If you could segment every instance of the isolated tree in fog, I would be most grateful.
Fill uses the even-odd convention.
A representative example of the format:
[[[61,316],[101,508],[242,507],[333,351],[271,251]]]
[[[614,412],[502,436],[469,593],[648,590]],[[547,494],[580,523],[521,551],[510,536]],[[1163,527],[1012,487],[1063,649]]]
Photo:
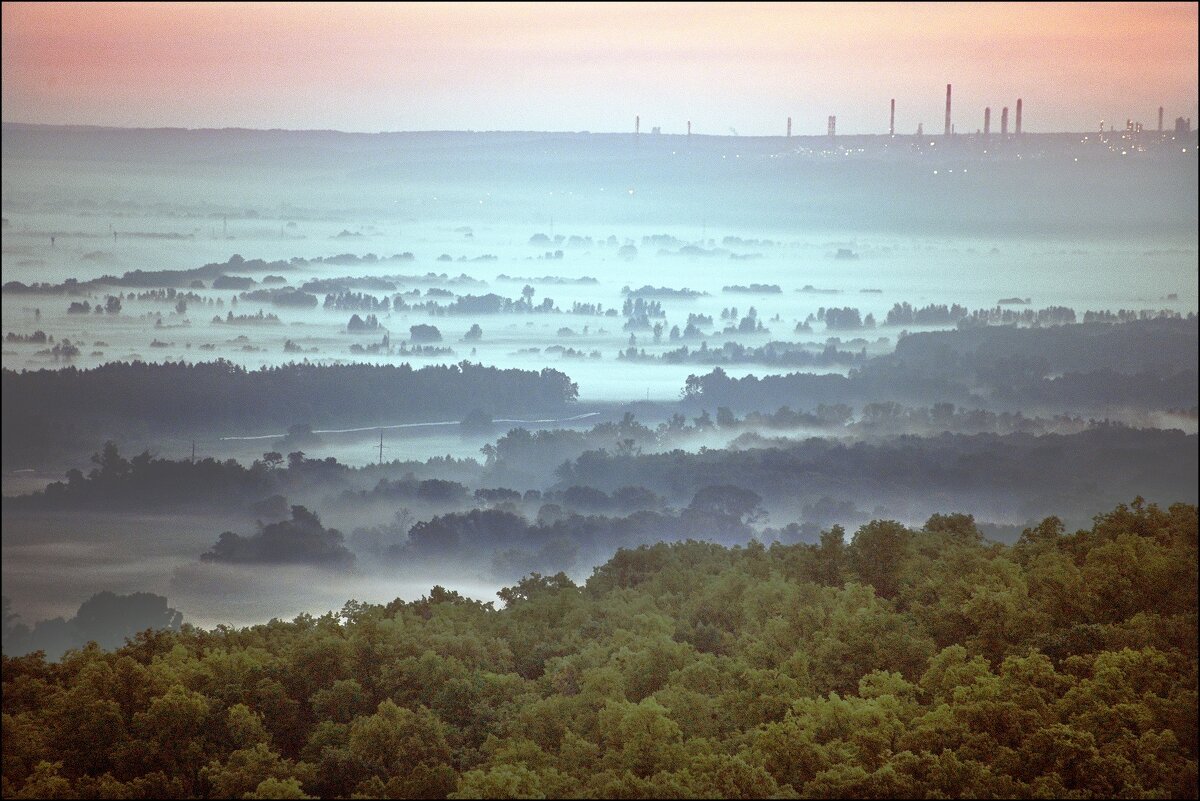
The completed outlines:
[[[750,490],[730,485],[706,486],[696,492],[688,508],[689,510],[733,522],[740,526],[759,520],[766,512],[761,506],[762,497]]]

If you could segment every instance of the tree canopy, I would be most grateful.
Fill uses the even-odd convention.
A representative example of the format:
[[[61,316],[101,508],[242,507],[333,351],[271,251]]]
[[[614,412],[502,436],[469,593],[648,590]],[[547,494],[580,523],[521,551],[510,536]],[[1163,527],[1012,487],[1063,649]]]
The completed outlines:
[[[1028,528],[1013,547],[986,543],[967,515],[934,515],[921,530],[873,520],[849,537],[833,528],[816,544],[733,547],[694,541],[622,550],[580,586],[564,575],[531,575],[500,592],[501,608],[437,587],[420,600],[377,605],[349,602],[335,613],[238,629],[144,631],[113,652],[87,645],[50,664],[41,654],[3,659],[3,796],[20,798],[347,797],[431,798],[514,797],[1195,797],[1197,786],[1197,508],[1180,504],[1163,509],[1136,499],[1069,535],[1055,517]]]

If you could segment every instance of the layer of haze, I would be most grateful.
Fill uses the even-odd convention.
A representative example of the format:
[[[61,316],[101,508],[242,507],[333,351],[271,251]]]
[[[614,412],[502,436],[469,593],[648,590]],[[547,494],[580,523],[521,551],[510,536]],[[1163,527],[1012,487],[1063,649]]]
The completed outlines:
[[[1196,116],[1197,4],[767,4],[400,4],[3,4],[3,119],[7,121],[140,127],[233,127],[348,130],[628,130],[639,113],[644,131],[682,132],[690,119],[696,133],[782,134],[789,115],[798,134],[823,132],[827,115],[837,115],[839,133],[885,132],[890,97],[897,101],[896,132],[941,131],[945,83],[955,84],[955,127],[962,133],[981,127],[983,108],[1010,106],[1023,97],[1026,131],[1086,131],[1131,117],[1153,128],[1159,105],[1168,118]]]
[[[582,420],[525,427],[586,429],[630,411],[651,428],[677,410],[695,419],[698,409],[675,406],[688,375],[709,373],[711,364],[620,360],[631,334],[624,318],[571,312],[575,302],[621,308],[623,285],[702,289],[704,297],[662,299],[664,329],[686,327],[689,314],[709,315],[704,336],[677,343],[637,329],[637,346],[653,356],[680,347],[811,343],[815,354],[835,335],[848,350],[890,354],[907,324],[863,330],[795,329],[822,307],[852,307],[883,321],[895,302],[993,308],[1001,298],[1029,298],[1012,309],[1197,311],[1196,134],[1113,139],[1047,134],[987,142],[975,137],[778,138],[476,133],[359,134],[281,131],[163,131],[60,128],[6,124],[1,133],[4,282],[84,281],[131,271],[184,270],[230,259],[315,260],[293,268],[271,266],[290,287],[315,279],[403,274],[395,291],[419,289],[412,303],[438,298],[428,290],[518,298],[528,279],[535,304],[551,297],[562,313],[439,314],[413,309],[379,313],[397,344],[418,324],[437,325],[451,354],[415,355],[353,351],[380,341],[383,332],[350,333],[351,309],[277,307],[202,281],[181,313],[172,299],[136,298],[148,285],[88,287],[85,294],[3,292],[4,337],[42,332],[80,345],[78,357],[60,361],[46,343],[6,340],[0,365],[12,369],[92,368],[110,362],[231,360],[250,368],[298,361],[442,364],[465,360],[505,368],[561,370],[579,385],[580,399],[553,417]],[[128,458],[146,449],[162,458],[238,459],[244,466],[271,449],[360,466],[377,462],[379,431],[325,434],[305,445],[275,444],[292,423],[336,429],[463,419],[441,407],[335,422],[312,417],[298,396],[296,413],[275,423],[194,420],[167,431],[125,419],[93,437],[72,436],[74,454],[5,464],[1,578],[14,611],[29,623],[66,616],[97,592],[160,594],[196,625],[244,624],[336,608],[348,598],[374,602],[416,598],[437,583],[486,600],[513,576],[494,572],[490,553],[406,564],[361,551],[355,571],[329,574],[311,565],[233,564],[201,560],[224,531],[253,535],[257,510],[227,501],[214,508],[13,509],[11,496],[60,480],[68,468],[92,471],[91,455],[111,432]],[[830,497],[867,515],[918,525],[935,511],[964,511],[985,523],[1018,527],[1047,514],[1087,516],[1137,494],[1164,503],[1195,498],[1163,487],[1155,464],[1178,465],[1167,451],[1150,463],[1108,446],[1095,458],[1136,489],[1080,488],[1068,499],[1038,483],[949,493],[944,486],[904,495],[839,487]],[[412,505],[415,521],[467,507],[417,507],[411,500],[338,503],[342,484],[286,492],[347,536],[391,521],[399,505]],[[462,434],[457,426],[387,429],[384,459],[475,458],[514,424],[505,422],[484,433]],[[565,456],[541,451],[519,463],[530,479],[434,465],[420,475],[481,487],[550,490]],[[1132,424],[1195,429],[1194,396],[1125,416]],[[722,310],[754,306],[767,331],[723,333]],[[809,498],[770,498],[770,526],[799,522]],[[645,446],[724,449],[749,428]],[[70,314],[72,302],[104,303],[108,293],[126,294],[120,314]],[[723,367],[732,378],[794,372],[780,364],[736,363]],[[608,556],[605,540],[569,566],[579,581]],[[1117,414],[1064,403],[1048,409],[1021,407],[1026,416]],[[815,400],[799,394],[760,402],[756,410],[813,409]],[[411,260],[320,264],[316,258],[412,253]],[[396,481],[411,467],[398,465],[390,473],[357,475],[353,489],[369,491],[383,474]],[[281,317],[276,326],[226,320],[260,310]],[[755,481],[726,466],[712,480],[755,488]],[[765,436],[832,436],[837,430],[764,429]],[[495,418],[550,418],[518,403]],[[725,286],[777,284],[775,294],[727,292]],[[230,269],[266,288],[267,270]],[[462,341],[473,322],[483,329],[478,342]],[[692,492],[680,490],[672,505],[687,506]],[[535,520],[540,501],[520,511]]]

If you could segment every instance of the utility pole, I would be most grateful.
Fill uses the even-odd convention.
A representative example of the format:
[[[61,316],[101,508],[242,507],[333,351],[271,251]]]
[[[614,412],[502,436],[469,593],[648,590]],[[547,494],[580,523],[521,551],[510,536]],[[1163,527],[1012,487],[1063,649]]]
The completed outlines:
[[[378,463],[381,467],[382,463],[383,443],[383,432],[381,428],[380,433],[379,452]]]

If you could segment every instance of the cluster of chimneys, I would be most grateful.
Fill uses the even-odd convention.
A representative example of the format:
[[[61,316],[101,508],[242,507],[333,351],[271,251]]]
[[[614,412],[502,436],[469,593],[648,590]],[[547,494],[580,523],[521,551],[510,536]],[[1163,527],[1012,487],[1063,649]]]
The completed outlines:
[[[951,116],[952,84],[946,84],[944,135],[951,136],[954,132]],[[1018,97],[1015,108],[1015,122],[1014,135],[1021,136],[1022,129],[1023,100]],[[1001,113],[1001,136],[1005,138],[1008,134],[1009,107],[1003,107]],[[987,106],[984,110],[983,136],[991,136],[991,108]],[[895,136],[895,99],[890,100],[889,136]],[[836,115],[828,117],[827,134],[831,137],[836,136]],[[1190,130],[1190,119],[1179,118],[1176,122],[1176,131],[1186,125],[1186,130]],[[1163,131],[1163,107],[1158,108],[1158,130]],[[786,136],[790,138],[792,134],[792,117],[787,117]],[[635,134],[640,133],[640,116],[635,116]],[[691,121],[687,121],[687,135],[691,136]]]
[[[951,120],[951,98],[952,86],[947,83],[946,92],[945,121],[945,135],[950,136],[953,132]],[[1022,132],[1023,100],[1019,97],[1016,102],[1015,128],[1014,132],[1018,137]],[[1006,137],[1008,133],[1009,107],[1002,107],[1001,116],[1001,136]],[[986,137],[991,135],[991,108],[987,106],[984,110],[984,117],[983,134]]]
[[[1018,98],[1016,106],[1015,134],[1020,135],[1022,131],[1022,100]],[[1003,107],[1001,114],[1001,136],[1008,136],[1008,119],[1009,111],[1008,107]],[[990,136],[991,107],[985,108],[984,119],[983,134],[985,137]]]

